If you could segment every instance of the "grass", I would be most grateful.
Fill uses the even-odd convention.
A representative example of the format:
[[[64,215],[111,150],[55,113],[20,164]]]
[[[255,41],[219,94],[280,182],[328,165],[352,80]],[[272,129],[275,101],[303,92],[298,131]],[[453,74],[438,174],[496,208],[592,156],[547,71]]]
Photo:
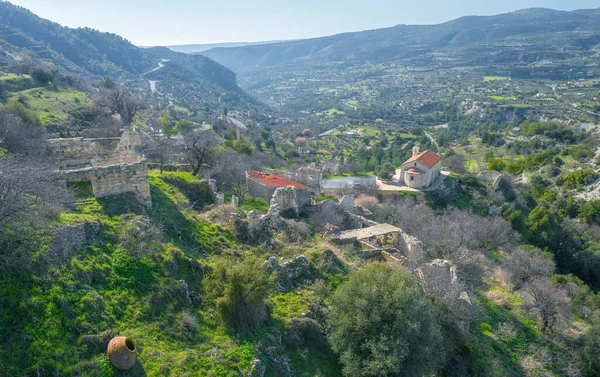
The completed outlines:
[[[489,96],[489,98],[500,101],[516,100],[516,97],[514,96],[507,96],[491,95],[493,96]]]
[[[315,114],[318,116],[328,115],[326,116],[342,115],[346,113],[343,111],[338,110],[334,108],[333,108],[323,112],[319,112]]]
[[[39,118],[43,125],[51,125],[67,119],[70,111],[74,110],[82,106],[89,105],[91,102],[87,94],[75,90],[62,88],[53,89],[48,87],[25,90],[15,93],[11,99],[14,100],[23,99],[26,107],[33,111]]]
[[[354,106],[358,105],[358,100],[349,100],[346,102],[350,105],[354,105]]]
[[[509,77],[505,76],[484,76],[483,81],[484,83],[496,81],[502,81],[509,80]]]
[[[259,198],[258,198],[247,197],[243,198],[240,204],[240,207],[247,211],[256,210],[260,211],[264,213],[268,212],[270,207],[268,203]]]

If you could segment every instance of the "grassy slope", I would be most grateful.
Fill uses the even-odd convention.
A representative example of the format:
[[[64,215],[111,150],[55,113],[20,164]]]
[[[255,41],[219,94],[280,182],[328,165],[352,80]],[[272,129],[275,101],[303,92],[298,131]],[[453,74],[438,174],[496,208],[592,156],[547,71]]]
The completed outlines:
[[[244,339],[235,338],[222,327],[209,303],[188,304],[181,280],[185,280],[191,292],[202,301],[202,278],[212,265],[224,259],[229,263],[235,263],[247,252],[264,259],[272,255],[288,260],[303,253],[317,269],[319,275],[332,290],[344,280],[349,265],[356,266],[364,263],[354,257],[344,255],[347,264],[331,269],[323,259],[323,251],[331,246],[317,237],[300,244],[287,244],[277,236],[275,248],[268,250],[238,243],[231,229],[206,222],[195,208],[201,208],[211,200],[205,196],[206,184],[187,173],[160,173],[150,172],[153,209],[142,208],[129,196],[98,200],[93,198],[81,199],[76,209],[59,216],[65,226],[97,220],[102,226],[102,242],[76,250],[66,261],[51,268],[49,274],[35,273],[20,281],[0,279],[0,296],[6,304],[0,317],[0,329],[10,329],[0,352],[0,375],[20,375],[25,371],[42,375],[127,376],[195,375],[204,376],[247,376],[252,363],[292,319],[302,317],[318,300],[314,291],[302,288],[286,293],[274,293],[269,297],[273,310],[273,321],[267,328]],[[472,297],[475,311],[467,347],[476,375],[518,376],[524,374],[524,367],[552,375],[566,362],[560,358],[569,353],[537,330],[534,322],[524,309],[521,298],[490,282],[490,286],[479,296]],[[124,253],[116,247],[120,229],[127,225],[128,217],[145,213],[162,231],[163,237],[156,251],[143,258],[124,258]],[[341,376],[341,370],[334,355],[328,349],[316,355],[307,350],[286,348],[284,352],[290,357],[296,376]],[[138,364],[128,373],[116,372],[108,362],[100,340],[105,333],[130,336],[137,344],[139,351]],[[194,332],[184,326],[188,317],[195,318]],[[540,354],[552,361],[541,363],[535,358]],[[267,376],[277,376],[276,370],[270,365]]]
[[[59,222],[66,225],[96,221],[101,223],[103,242],[95,246],[86,246],[75,252],[65,263],[52,267],[48,275],[30,276],[19,282],[0,279],[0,294],[10,306],[0,319],[0,326],[11,326],[11,337],[0,350],[0,374],[17,375],[24,370],[42,375],[137,376],[184,375],[237,376],[247,375],[259,346],[270,331],[282,330],[286,323],[306,312],[315,297],[309,290],[273,295],[274,321],[266,330],[244,340],[236,339],[221,326],[213,312],[204,304],[188,305],[180,280],[185,280],[190,291],[201,296],[203,275],[218,259],[227,258],[230,263],[235,263],[238,253],[251,252],[262,254],[259,250],[238,243],[230,230],[203,220],[194,208],[194,202],[199,200],[197,193],[205,191],[205,183],[187,173],[150,173],[153,209],[140,208],[133,197],[124,196],[98,200],[94,198],[81,199],[75,210],[61,214]],[[116,247],[119,230],[126,224],[126,217],[146,212],[154,225],[162,228],[163,238],[157,252],[142,258],[128,258],[123,269],[123,254]],[[107,361],[104,348],[88,344],[91,338],[96,344],[107,332],[129,336],[136,342],[139,350],[138,363],[129,373],[116,373]],[[333,354],[326,352],[309,360],[304,352],[289,350],[294,369],[308,376],[339,376],[339,367]],[[187,331],[182,322],[186,314],[196,319],[197,331]],[[29,354],[30,359],[13,356]],[[267,250],[261,257],[271,255]]]
[[[16,100],[20,98],[24,99],[27,107],[33,111],[40,119],[41,123],[45,125],[53,124],[68,118],[68,112],[77,108],[91,103],[88,95],[82,92],[71,89],[61,88],[39,87],[37,88],[29,89],[14,93],[12,100]]]

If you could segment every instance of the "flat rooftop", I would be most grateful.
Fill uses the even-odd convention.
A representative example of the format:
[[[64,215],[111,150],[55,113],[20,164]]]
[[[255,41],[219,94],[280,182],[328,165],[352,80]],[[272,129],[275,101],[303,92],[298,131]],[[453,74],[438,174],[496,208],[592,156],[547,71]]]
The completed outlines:
[[[372,237],[384,235],[397,232],[401,232],[401,229],[392,225],[388,224],[378,224],[371,227],[351,230],[345,231],[340,232],[335,238],[341,240],[348,240],[355,239],[360,240],[367,239]]]

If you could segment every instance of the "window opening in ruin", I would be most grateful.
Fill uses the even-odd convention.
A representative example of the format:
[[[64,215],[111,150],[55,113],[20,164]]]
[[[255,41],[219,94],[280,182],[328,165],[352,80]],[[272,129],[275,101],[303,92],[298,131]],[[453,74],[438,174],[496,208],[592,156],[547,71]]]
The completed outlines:
[[[80,182],[67,182],[67,187],[68,191],[78,199],[85,199],[94,198],[93,188],[91,181],[82,181]]]

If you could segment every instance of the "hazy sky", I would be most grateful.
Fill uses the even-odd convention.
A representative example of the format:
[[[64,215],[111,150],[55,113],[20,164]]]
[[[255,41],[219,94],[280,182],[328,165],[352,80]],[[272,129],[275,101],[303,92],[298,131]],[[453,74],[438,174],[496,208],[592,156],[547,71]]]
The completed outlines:
[[[384,0],[180,0],[10,0],[15,4],[24,6],[40,16],[70,27],[89,27],[118,34],[138,45],[162,45],[294,39],[328,35],[348,31],[355,31],[385,27],[400,24],[430,24],[443,22],[465,15],[490,15],[531,7],[545,7],[564,10],[588,8],[599,8],[599,0]]]

